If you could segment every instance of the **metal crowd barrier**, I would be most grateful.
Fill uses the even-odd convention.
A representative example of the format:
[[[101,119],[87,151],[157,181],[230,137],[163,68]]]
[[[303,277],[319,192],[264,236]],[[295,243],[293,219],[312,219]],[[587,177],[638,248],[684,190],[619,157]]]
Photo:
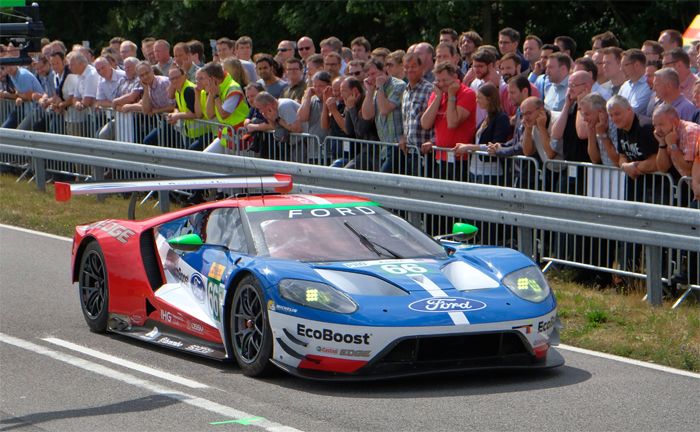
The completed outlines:
[[[328,136],[321,142],[316,135],[287,133],[277,131],[249,133],[242,129],[236,130],[216,122],[201,120],[192,121],[195,127],[206,129],[206,133],[195,139],[185,136],[183,122],[173,125],[167,124],[165,115],[149,115],[89,109],[81,113],[69,109],[65,114],[35,109],[33,104],[21,104],[19,116],[33,115],[32,129],[58,134],[107,139],[181,149],[204,149],[217,138],[224,141],[227,154],[371,171],[381,171],[420,177],[458,181],[584,196],[686,207],[692,199],[689,179],[682,179],[678,186],[668,174],[650,174],[636,181],[629,179],[622,170],[615,167],[562,161],[548,161],[541,167],[536,159],[524,156],[502,157],[492,156],[485,152],[473,152],[459,160],[451,149],[433,148],[432,154],[422,156],[418,150],[411,147],[407,155],[400,151],[398,144]],[[478,243],[514,247],[523,241],[537,245],[535,257],[550,264],[560,264],[641,279],[647,277],[643,262],[644,249],[635,242],[560,233],[553,230],[541,229],[532,230],[533,239],[521,239],[516,226],[490,221],[470,220],[481,229]],[[664,279],[694,287],[700,287],[698,254],[665,248],[662,252]],[[141,172],[113,168],[96,171],[93,167],[72,162],[47,161],[47,171],[57,177],[69,177],[74,179],[101,178],[125,179],[152,176]],[[420,217],[423,228],[431,235],[446,233],[456,218],[424,212]],[[0,154],[0,166],[13,166],[28,172],[31,165],[27,157]],[[14,101],[4,100],[0,104],[0,121],[4,121],[15,108]]]

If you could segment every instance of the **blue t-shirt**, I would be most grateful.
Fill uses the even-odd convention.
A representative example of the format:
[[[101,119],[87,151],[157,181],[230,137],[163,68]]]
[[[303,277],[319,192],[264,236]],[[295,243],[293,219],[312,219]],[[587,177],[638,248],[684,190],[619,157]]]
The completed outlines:
[[[29,91],[39,93],[45,93],[41,85],[35,76],[30,72],[24,68],[18,67],[15,76],[10,75],[10,79],[11,79],[14,85],[16,90],[18,94],[25,93]]]

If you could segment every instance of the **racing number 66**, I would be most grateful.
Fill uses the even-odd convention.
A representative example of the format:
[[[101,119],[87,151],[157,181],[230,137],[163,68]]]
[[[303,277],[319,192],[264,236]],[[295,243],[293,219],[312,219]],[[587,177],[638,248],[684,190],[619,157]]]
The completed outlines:
[[[410,273],[426,273],[427,269],[423,267],[416,264],[410,263],[404,264],[390,264],[382,265],[381,268],[385,271],[389,273],[400,275]]]
[[[209,306],[212,316],[215,321],[220,322],[220,303],[219,288],[219,284],[209,279],[207,283],[207,294]]]

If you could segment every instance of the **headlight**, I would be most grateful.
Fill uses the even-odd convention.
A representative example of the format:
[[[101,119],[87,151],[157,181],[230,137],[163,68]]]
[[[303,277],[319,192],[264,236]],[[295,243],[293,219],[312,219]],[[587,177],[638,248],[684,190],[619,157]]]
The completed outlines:
[[[279,284],[279,292],[282,297],[292,302],[309,307],[327,311],[347,314],[355,312],[358,306],[347,296],[329,285],[321,283],[303,280],[289,279],[282,279]]]
[[[503,278],[502,283],[511,290],[514,294],[523,299],[534,302],[540,302],[547,298],[550,293],[550,289],[540,269],[534,266],[529,266],[513,272]]]

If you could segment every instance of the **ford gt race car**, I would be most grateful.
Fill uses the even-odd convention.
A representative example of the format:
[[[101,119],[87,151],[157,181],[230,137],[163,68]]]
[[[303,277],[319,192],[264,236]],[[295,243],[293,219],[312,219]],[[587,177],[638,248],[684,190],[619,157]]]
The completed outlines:
[[[72,250],[72,281],[77,282],[81,307],[90,330],[113,332],[166,347],[220,360],[234,359],[247,376],[262,376],[275,366],[298,376],[319,379],[367,379],[462,370],[502,368],[545,368],[563,365],[563,357],[550,347],[558,343],[558,323],[555,298],[538,266],[523,254],[507,248],[471,246],[461,242],[475,229],[465,224],[455,224],[455,233],[435,239],[366,198],[342,195],[264,194],[241,196],[198,205],[145,220],[105,220],[76,227]],[[180,189],[272,187],[279,191],[291,191],[291,177],[280,174],[264,177],[56,184],[57,199],[65,200],[76,194]]]

